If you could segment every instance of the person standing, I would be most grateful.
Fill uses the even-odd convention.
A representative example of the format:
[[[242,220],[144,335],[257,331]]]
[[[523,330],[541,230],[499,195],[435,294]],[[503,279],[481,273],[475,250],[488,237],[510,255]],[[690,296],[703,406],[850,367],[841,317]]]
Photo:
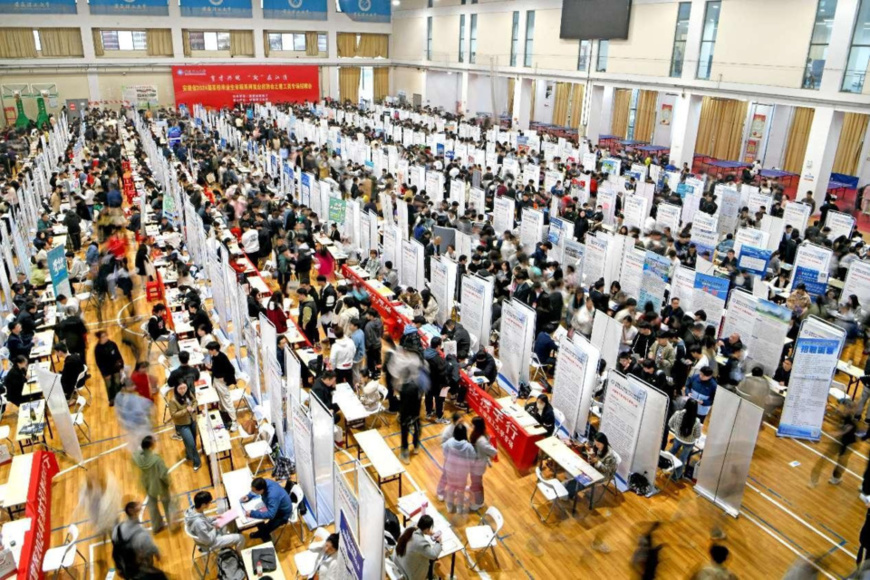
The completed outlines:
[[[483,417],[477,416],[472,419],[472,431],[469,437],[469,442],[474,446],[476,457],[471,467],[471,480],[470,489],[472,496],[471,510],[476,511],[484,505],[484,498],[483,477],[491,461],[496,461],[498,450],[492,445],[487,434],[485,421]]]
[[[381,342],[384,334],[384,329],[383,322],[378,312],[373,308],[369,308],[366,312],[366,321],[364,331],[366,357],[366,363],[369,374],[374,380],[379,377],[382,358],[382,346]]]
[[[198,471],[202,465],[196,442],[196,428],[195,417],[197,413],[197,403],[187,383],[182,381],[176,384],[173,389],[173,396],[168,402],[169,410],[177,433],[181,438],[184,444],[186,459],[192,462],[194,472]]]
[[[695,444],[702,434],[701,422],[698,418],[698,402],[694,399],[688,399],[683,409],[673,414],[668,422],[668,427],[674,437],[670,453],[678,457],[683,464],[674,475],[676,479],[681,479],[685,468]]]
[[[124,367],[124,360],[116,343],[110,340],[106,331],[102,330],[96,333],[98,343],[95,347],[94,351],[94,355],[97,366],[104,380],[107,392],[109,402],[109,406],[114,406],[115,398],[120,391],[122,380],[122,374]]]
[[[410,454],[416,454],[420,447],[420,413],[424,389],[420,382],[422,373],[420,359],[415,355],[397,349],[390,362],[389,372],[395,376],[395,383],[399,385],[399,417],[401,436],[401,449],[400,460],[407,465],[410,465]],[[413,431],[412,448],[409,455],[408,444],[408,436]]]
[[[447,386],[447,378],[448,368],[443,354],[441,337],[433,337],[430,341],[429,347],[424,350],[423,357],[429,367],[431,386],[426,396],[425,402],[427,419],[434,420],[439,423],[446,424],[451,422],[443,417],[443,409],[445,397],[443,392]]]
[[[112,533],[113,553],[115,567],[121,576],[127,580],[133,580],[139,578],[147,578],[151,580],[158,580],[165,579],[166,575],[155,566],[154,559],[160,560],[160,554],[151,534],[139,521],[140,503],[133,501],[127,503],[124,508],[127,519],[116,525]]]
[[[468,434],[466,426],[461,423],[455,426],[452,438],[443,444],[444,460],[443,470],[446,481],[445,492],[445,499],[448,513],[464,513],[467,507],[466,488],[471,470],[472,463],[476,460],[477,455],[474,447],[468,440]]]
[[[846,399],[840,411],[841,423],[838,434],[839,440],[835,439],[831,441],[829,454],[836,457],[836,466],[828,483],[832,485],[838,485],[846,468],[852,450],[851,446],[857,441],[855,410],[855,403],[850,399]],[[821,455],[811,471],[810,486],[815,487],[818,483],[820,474],[828,459],[828,455]]]
[[[216,341],[208,344],[207,350],[211,360],[207,366],[211,370],[213,381],[213,387],[218,395],[222,421],[230,423],[229,431],[234,432],[238,430],[236,410],[233,405],[229,389],[236,386],[235,369],[226,354],[220,351],[220,345]]]
[[[156,442],[153,436],[149,435],[141,441],[141,448],[133,454],[133,460],[140,472],[140,482],[146,493],[150,519],[154,533],[158,533],[166,527],[166,521],[172,521],[174,511],[170,491],[169,472],[163,459],[156,452]],[[162,503],[166,520],[161,514],[157,503]]]

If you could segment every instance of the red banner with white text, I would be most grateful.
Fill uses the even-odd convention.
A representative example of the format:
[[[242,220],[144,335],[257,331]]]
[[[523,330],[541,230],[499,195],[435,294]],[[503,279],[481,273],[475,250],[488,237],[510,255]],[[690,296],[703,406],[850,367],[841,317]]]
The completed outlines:
[[[271,65],[191,65],[189,66],[173,66],[173,80],[176,105],[185,105],[190,108],[195,104],[216,108],[231,106],[235,103],[294,102],[319,101],[319,66]]]
[[[51,490],[53,477],[58,473],[58,464],[54,454],[46,451],[36,451],[34,454],[26,505],[25,516],[31,519],[31,528],[25,535],[17,577],[17,580],[42,580],[43,576],[42,568],[45,554],[50,547],[51,533]]]

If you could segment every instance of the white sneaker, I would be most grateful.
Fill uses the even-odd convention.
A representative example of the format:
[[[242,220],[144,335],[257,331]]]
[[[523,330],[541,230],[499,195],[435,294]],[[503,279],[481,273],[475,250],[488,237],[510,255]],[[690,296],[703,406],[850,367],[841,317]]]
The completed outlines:
[[[239,428],[238,424],[234,422],[234,423],[231,424],[229,431],[232,432],[236,432],[240,429]]]
[[[860,492],[859,497],[866,506],[870,507],[870,497]]]
[[[437,499],[439,502],[443,502],[445,498],[446,497],[442,494],[437,494]]]
[[[842,478],[831,477],[828,482],[829,484],[834,485],[838,485],[841,483],[842,479]]]

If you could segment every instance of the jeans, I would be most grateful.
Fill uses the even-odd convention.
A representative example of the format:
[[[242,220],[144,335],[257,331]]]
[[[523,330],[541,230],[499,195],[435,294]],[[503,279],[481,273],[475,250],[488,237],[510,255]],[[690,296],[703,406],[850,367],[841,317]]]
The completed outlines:
[[[120,372],[119,372],[103,377],[105,382],[105,383],[110,406],[114,406],[114,402],[115,398],[121,389],[121,376]]]
[[[401,445],[402,455],[407,456],[408,444],[408,435],[413,428],[413,445],[415,449],[420,448],[420,422],[419,417],[401,417],[400,421],[401,425]]]
[[[425,404],[427,415],[434,413],[437,419],[441,419],[443,416],[443,408],[445,399],[441,395],[442,387],[433,385],[432,386],[427,394],[426,393]]]
[[[201,460],[196,443],[196,433],[193,423],[185,425],[175,425],[176,432],[180,435],[184,444],[186,458],[191,461],[192,461],[195,468],[199,468],[201,465]]]
[[[682,467],[675,471],[674,475],[675,479],[682,479],[684,470],[694,446],[693,444],[684,443],[675,438],[669,451],[679,459],[683,463]]]

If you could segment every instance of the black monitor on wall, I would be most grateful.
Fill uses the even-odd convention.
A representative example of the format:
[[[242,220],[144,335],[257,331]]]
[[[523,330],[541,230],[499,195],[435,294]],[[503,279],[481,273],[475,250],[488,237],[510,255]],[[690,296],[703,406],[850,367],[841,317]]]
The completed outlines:
[[[565,39],[583,40],[600,39],[628,39],[628,34],[631,9],[631,0],[563,0],[561,20],[560,38]]]

